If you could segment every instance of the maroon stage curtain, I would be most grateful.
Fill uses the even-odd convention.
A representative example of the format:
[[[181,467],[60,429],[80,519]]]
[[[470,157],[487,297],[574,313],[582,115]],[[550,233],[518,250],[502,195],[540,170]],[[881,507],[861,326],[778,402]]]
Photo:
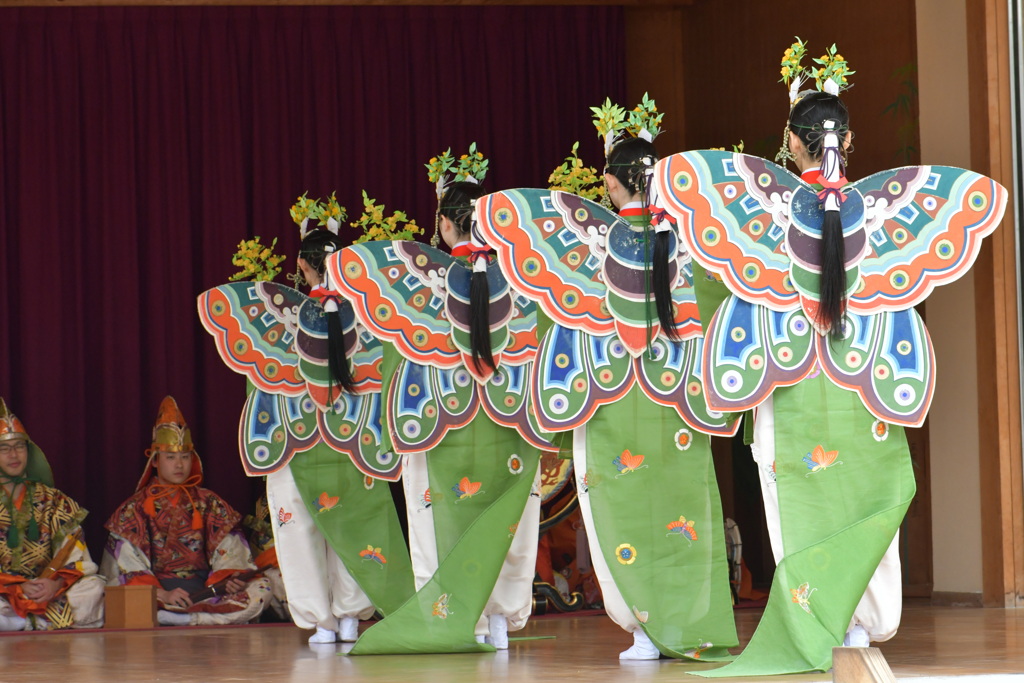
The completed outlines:
[[[586,162],[601,166],[601,148],[586,108],[608,97],[621,101],[625,93],[623,9],[603,7],[206,7],[0,9],[0,392],[49,457],[59,486],[91,511],[86,534],[96,559],[106,537],[100,527],[116,505],[134,491],[160,399],[168,393],[177,397],[205,465],[206,483],[245,512],[263,484],[243,477],[237,454],[237,429],[245,381],[225,368],[198,321],[194,299],[201,291],[226,281],[237,242],[250,236],[277,237],[292,270],[299,236],[286,210],[303,190],[322,197],[335,190],[353,220],[361,211],[360,190],[432,228],[435,199],[422,164],[449,145],[459,154],[474,140],[491,160],[488,187],[541,186],[577,139]]]

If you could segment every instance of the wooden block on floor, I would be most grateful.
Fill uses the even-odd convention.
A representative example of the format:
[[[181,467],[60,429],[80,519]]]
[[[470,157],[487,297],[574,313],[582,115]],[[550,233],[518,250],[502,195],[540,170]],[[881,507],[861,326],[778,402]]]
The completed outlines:
[[[152,628],[157,626],[156,613],[157,609],[156,590],[154,586],[142,585],[144,586],[125,586],[105,587],[105,626],[109,628]]]
[[[833,652],[833,683],[897,683],[895,678],[880,650],[874,647],[834,647]]]

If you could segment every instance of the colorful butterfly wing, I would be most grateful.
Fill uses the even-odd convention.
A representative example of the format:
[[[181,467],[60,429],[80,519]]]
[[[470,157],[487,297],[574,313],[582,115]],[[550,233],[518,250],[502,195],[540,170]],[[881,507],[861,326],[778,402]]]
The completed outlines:
[[[357,322],[356,331],[358,342],[355,352],[349,355],[351,371],[357,394],[380,392],[382,385],[383,345],[367,329]]]
[[[550,439],[540,428],[532,404],[531,377],[533,368],[532,364],[515,366],[505,366],[495,373],[486,384],[480,386],[483,408],[495,423],[515,429],[527,442],[541,450],[550,450],[552,446]]]
[[[510,337],[507,345],[504,350],[502,359],[503,365],[520,365],[533,361],[536,356],[538,346],[536,304],[520,294],[512,292],[514,308],[513,313],[508,325]]]
[[[327,258],[329,278],[342,294],[352,302],[356,317],[376,337],[393,343],[402,356],[415,362],[448,368],[461,364],[461,355],[451,338],[451,325],[445,318],[445,274],[455,261],[453,257],[433,248],[413,242],[375,241],[349,246]]]
[[[848,302],[851,311],[863,314],[906,309],[925,299],[935,287],[955,281],[969,269],[978,255],[982,239],[993,232],[1003,217],[1008,197],[1006,189],[988,177],[963,169],[941,166],[923,166],[896,169],[875,174],[852,184],[864,197],[868,216],[867,225],[870,252],[860,265],[861,283]]]
[[[244,469],[248,476],[261,476],[275,472],[287,465],[295,454],[309,450],[321,440],[317,427],[317,418],[319,411],[314,401],[307,395],[291,397],[268,393],[256,388],[250,393],[243,409],[239,427],[239,448]]]
[[[615,319],[615,330],[633,356],[638,357],[647,349],[649,339],[657,338],[661,330],[649,281],[652,245],[644,242],[643,232],[634,226],[619,222],[612,225],[608,231],[607,254],[603,263],[603,278],[608,289],[606,299],[607,307]],[[672,286],[677,335],[685,340],[701,334],[699,315],[692,288],[692,269],[688,288],[683,273],[682,246],[675,231],[669,231],[669,262],[668,279]],[[651,230],[648,234],[652,239],[655,233]]]
[[[475,382],[469,372],[462,366],[451,369],[438,368],[402,360],[389,384],[387,419],[395,451],[400,454],[424,451],[435,447],[449,430],[464,427],[476,416],[480,404]]]
[[[382,424],[382,399],[379,392],[360,395],[343,394],[336,398],[331,410],[318,414],[318,427],[323,438],[335,451],[348,455],[356,467],[367,476],[388,481],[397,481],[401,474],[401,459],[390,451],[381,452],[380,448]]]
[[[297,328],[297,314],[299,307],[310,298],[291,288],[271,283],[239,282],[223,285],[203,292],[198,298],[198,312],[203,326],[214,338],[219,355],[229,368],[247,377],[258,388],[267,392],[298,396],[306,392],[305,383],[298,367],[298,361],[292,348]]]
[[[552,325],[541,343],[534,366],[533,387],[534,404],[540,428],[548,432],[566,431],[585,424],[601,405],[616,401],[628,392],[634,381],[632,360],[624,344],[614,334],[597,337],[559,325]]]
[[[704,345],[704,338],[698,337],[687,341],[673,342],[660,337],[652,346],[651,354],[644,354],[635,361],[637,367],[636,376],[645,394],[654,402],[674,408],[681,418],[690,426],[703,433],[719,436],[732,436],[739,427],[739,420],[727,421],[722,413],[708,409],[704,394],[701,362]]]
[[[785,312],[775,311],[733,296],[726,299],[711,321],[705,342],[702,371],[708,406],[713,410],[735,412],[751,409],[769,397],[776,387],[792,385],[807,376],[814,369],[816,355],[815,342],[816,335],[801,309]]]
[[[342,389],[333,378],[330,373],[328,361],[328,322],[327,315],[319,302],[313,299],[307,299],[299,308],[297,318],[297,329],[295,337],[294,347],[299,359],[299,368],[306,382],[306,388],[310,396],[322,410],[327,410],[335,397],[342,393]],[[352,306],[346,301],[341,301],[339,307],[346,359],[352,359],[356,350],[359,346],[359,332]],[[373,383],[364,383],[365,388],[369,388]]]
[[[681,237],[692,257],[711,272],[719,275],[733,293],[747,300],[757,302],[778,310],[791,310],[800,304],[789,275],[791,261],[785,250],[786,230],[790,227],[789,203],[795,189],[808,186],[782,167],[757,157],[721,151],[693,151],[672,155],[656,163],[654,181],[661,207],[677,220]]]
[[[933,346],[923,322],[914,309],[864,316],[850,313],[847,317],[847,334],[844,339],[831,342],[828,338],[817,335],[818,354],[824,370],[834,383],[858,393],[867,410],[882,421],[909,426],[921,426],[929,409],[935,386],[935,360]]]
[[[820,303],[820,277],[822,270],[823,228],[825,216],[818,193],[806,186],[801,186],[794,189],[790,205],[790,223],[786,238],[786,252],[792,260],[789,283],[798,291],[805,314],[811,321],[817,319]],[[840,211],[844,248],[844,263],[846,271],[846,297],[850,296],[858,286],[860,264],[868,250],[865,226],[865,207],[862,195],[856,189],[848,189],[845,201],[841,203]]]
[[[471,339],[470,293],[473,269],[460,261],[454,261],[448,269],[446,277],[447,293],[445,300],[445,310],[451,325],[451,338],[462,357],[462,363],[479,382],[486,382],[495,370],[482,362],[477,366],[472,357]],[[496,367],[501,365],[503,351],[510,341],[509,323],[515,311],[511,288],[498,268],[488,268],[486,272],[489,292],[489,304],[488,308],[490,349]]]
[[[496,250],[498,262],[513,288],[539,305],[541,310],[556,323],[598,335],[610,334],[615,326],[605,303],[606,288],[600,277],[606,234],[611,225],[621,222],[616,216],[599,205],[569,194],[535,189],[516,189],[486,195],[477,201],[477,219],[480,230],[488,244]]]

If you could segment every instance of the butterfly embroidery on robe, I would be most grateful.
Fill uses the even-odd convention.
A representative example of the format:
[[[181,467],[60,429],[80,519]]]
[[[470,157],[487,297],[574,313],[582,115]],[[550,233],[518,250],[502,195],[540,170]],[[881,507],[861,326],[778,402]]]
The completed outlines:
[[[709,323],[703,364],[708,405],[715,410],[736,412],[756,407],[778,387],[796,384],[820,367],[832,383],[857,393],[867,410],[885,422],[917,427],[924,421],[934,392],[935,366],[931,340],[914,308],[937,287],[954,281],[966,273],[979,253],[981,242],[1001,221],[1008,197],[1005,187],[972,171],[940,166],[905,167],[874,174],[844,187],[840,213],[847,275],[846,312],[838,338],[831,339],[816,327],[819,299],[823,210],[815,188],[782,167],[757,157],[723,151],[692,151],[667,157],[656,164],[654,184],[662,207],[677,220],[681,238],[694,259],[721,278],[732,292]]]
[[[518,521],[509,526],[509,538],[514,538],[514,537],[518,530],[519,525]]]
[[[640,469],[649,467],[643,463],[646,456],[639,454],[633,454],[627,449],[626,449],[612,461],[618,471],[616,478],[632,473]]]
[[[810,588],[808,582],[804,582],[796,589],[791,589],[792,598],[792,602],[799,605],[807,614],[812,614],[809,601],[810,597],[817,589],[815,588]]]
[[[702,641],[694,648],[683,652],[686,657],[693,659],[700,659],[703,652],[713,647],[713,643],[709,642]]]
[[[452,486],[452,490],[456,495],[456,502],[468,499],[480,493],[481,482],[471,482],[468,477],[463,477],[456,486]]]
[[[340,498],[337,496],[329,496],[326,491],[320,494],[320,495],[314,503],[317,513],[324,513],[329,511],[337,506]]]
[[[420,508],[417,512],[431,508],[431,494],[429,486],[420,498]]]
[[[245,376],[255,385],[243,410],[240,440],[243,465],[248,476],[261,476],[281,470],[296,453],[306,452],[322,441],[338,452],[346,454],[365,476],[395,481],[400,477],[400,458],[378,453],[382,349],[381,344],[356,321],[351,304],[341,300],[339,307],[344,347],[355,385],[355,394],[344,393],[330,375],[327,348],[327,318],[319,301],[287,286],[271,282],[237,282],[209,289],[198,297],[198,313],[204,328],[213,336],[219,355],[228,367]]]
[[[639,623],[644,624],[648,623],[649,616],[648,611],[641,611],[634,605],[632,608],[632,613]]]
[[[448,605],[450,598],[450,594],[444,593],[432,604],[432,616],[435,616],[441,619],[446,619],[452,612],[449,610]]]
[[[693,520],[688,520],[681,515],[677,521],[670,522],[667,526],[669,533],[666,535],[671,535],[675,534],[683,537],[692,542],[698,539],[697,533],[695,530]]]
[[[359,552],[360,557],[374,561],[378,563],[382,566],[388,562],[382,553],[379,547],[375,548],[369,544],[367,548]]]
[[[278,523],[280,527],[292,522],[292,513],[285,511],[283,507],[280,507],[278,514]]]
[[[838,451],[826,451],[820,444],[814,447],[813,452],[804,456],[803,460],[810,472],[806,473],[805,477],[824,470],[835,465],[841,465],[843,461],[837,461]]]

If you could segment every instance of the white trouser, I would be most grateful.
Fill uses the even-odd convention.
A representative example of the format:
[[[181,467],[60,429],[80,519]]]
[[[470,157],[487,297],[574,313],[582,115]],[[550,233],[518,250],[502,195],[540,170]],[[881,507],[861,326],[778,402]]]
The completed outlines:
[[[277,472],[267,475],[267,490],[278,560],[281,569],[293,622],[301,628],[310,629],[316,627],[334,631],[338,630],[338,619],[345,617],[370,618],[375,608],[317,527],[308,511],[296,485],[290,467],[286,466]],[[291,515],[283,524],[280,518],[282,508],[284,516]]]
[[[573,461],[574,471],[577,478],[578,501],[587,536],[594,573],[601,590],[605,611],[612,621],[628,632],[638,631],[642,627],[616,585],[601,548],[594,522],[593,514],[588,493],[584,493],[585,489],[583,479],[587,471],[586,426],[573,429]]]
[[[540,505],[540,470],[538,466],[531,493],[495,585],[476,628],[477,634],[488,634],[487,617],[496,614],[506,616],[509,631],[514,631],[523,628],[532,610],[532,599],[539,531]],[[426,453],[403,454],[403,485],[406,501],[410,552],[417,591],[431,579],[439,564],[432,510],[424,501],[429,485]]]
[[[851,619],[850,628],[858,624],[864,627],[873,642],[883,642],[893,637],[898,629],[902,611],[902,583],[901,566],[898,549],[899,534],[898,531],[874,573]],[[775,448],[773,396],[769,398],[757,408],[754,426],[754,441],[751,447],[753,457],[758,467],[767,526],[775,562],[779,563],[784,555],[778,494],[774,473]]]

